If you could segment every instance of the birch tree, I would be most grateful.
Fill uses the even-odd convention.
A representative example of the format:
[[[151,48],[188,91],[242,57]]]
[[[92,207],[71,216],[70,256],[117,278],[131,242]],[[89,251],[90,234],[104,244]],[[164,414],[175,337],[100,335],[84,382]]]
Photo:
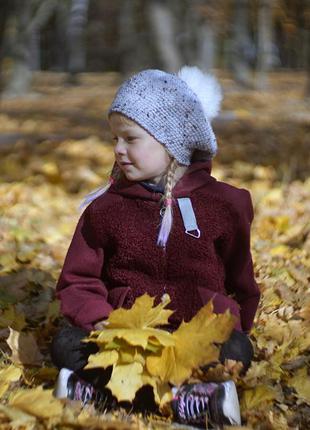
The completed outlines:
[[[256,84],[257,88],[262,89],[266,89],[268,85],[267,73],[271,68],[273,64],[273,30],[272,13],[274,2],[273,0],[259,0],[258,8],[257,27],[257,49]]]

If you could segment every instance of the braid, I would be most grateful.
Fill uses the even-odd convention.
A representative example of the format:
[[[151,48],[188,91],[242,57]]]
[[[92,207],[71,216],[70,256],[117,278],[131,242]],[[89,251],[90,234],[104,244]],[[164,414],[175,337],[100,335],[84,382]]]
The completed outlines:
[[[167,174],[165,188],[165,190],[163,198],[164,201],[172,198],[172,190],[175,184],[175,172],[177,168],[179,165],[178,161],[175,159],[174,158],[170,164]]]
[[[176,170],[179,165],[178,161],[175,159],[173,159],[169,167],[167,174],[166,180],[165,191],[162,200],[164,203],[164,207],[162,208],[164,211],[163,217],[161,223],[160,231],[158,236],[157,243],[160,246],[165,247],[171,230],[173,221],[172,198],[172,190],[176,182],[175,178],[175,174]]]

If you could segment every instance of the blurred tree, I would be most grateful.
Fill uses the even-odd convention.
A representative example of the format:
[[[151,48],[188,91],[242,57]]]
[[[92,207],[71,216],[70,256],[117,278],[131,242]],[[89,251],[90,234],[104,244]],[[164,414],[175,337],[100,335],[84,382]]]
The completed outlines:
[[[7,33],[9,40],[5,42],[9,45],[10,54],[13,60],[11,74],[3,92],[2,97],[9,98],[20,96],[28,92],[30,85],[34,63],[31,58],[39,58],[39,46],[36,35],[46,23],[56,7],[57,0],[12,0],[10,6],[10,14],[6,21],[10,21],[7,25],[11,26],[11,31]]]
[[[5,42],[4,33],[5,35],[5,30],[9,15],[10,15],[10,11],[12,3],[10,3],[10,0],[2,0],[1,6],[0,21],[0,65],[1,65],[5,54],[6,49]],[[3,84],[3,80],[1,67],[0,68],[0,89],[2,88]]]
[[[260,89],[266,89],[268,84],[267,79],[267,73],[272,67],[274,62],[273,53],[274,48],[273,33],[273,23],[272,19],[273,13],[274,0],[259,0],[258,3],[257,30],[257,60],[256,87]]]
[[[197,62],[200,67],[205,70],[212,69],[215,65],[217,46],[217,32],[215,15],[216,13],[216,5],[214,0],[209,0],[205,2],[208,9],[208,14],[202,14],[200,10],[201,23],[197,28],[198,50],[198,57]],[[202,1],[199,1],[201,6]]]
[[[77,74],[86,70],[86,55],[85,32],[88,16],[88,12],[89,0],[72,0],[68,18],[67,29],[68,66],[69,78],[69,83],[77,83]]]
[[[12,65],[4,96],[12,97],[22,94],[29,89],[33,70],[69,71],[69,81],[76,84],[78,74],[83,71],[120,71],[125,75],[146,67],[161,67],[169,71],[177,71],[182,64],[198,64],[204,71],[217,67],[231,69],[237,82],[248,87],[253,87],[254,83],[260,88],[266,87],[268,71],[278,68],[309,69],[309,30],[310,0],[195,0],[100,0],[14,0],[0,0],[0,62],[6,73]]]
[[[183,62],[176,41],[176,21],[173,13],[172,6],[175,0],[148,0],[147,5],[147,12],[151,30],[154,37],[154,40],[162,66],[167,71],[173,72],[179,69]]]
[[[246,0],[233,0],[233,30],[232,53],[232,70],[236,81],[240,84],[247,87],[252,87],[253,85],[251,72],[249,66],[249,62],[255,55],[255,47],[253,42],[250,37],[248,24],[249,20],[249,2]]]
[[[118,21],[119,34],[119,38],[118,45],[120,56],[120,67],[122,72],[129,72],[135,70],[136,64],[136,59],[134,53],[135,51],[135,47],[138,42],[137,37],[137,32],[135,23],[136,13],[135,8],[136,2],[132,0],[123,0],[123,4],[120,9]]]
[[[151,63],[154,57],[154,46],[152,42],[149,21],[147,15],[147,11],[143,0],[122,0],[117,22],[118,24],[118,46],[120,70],[125,76],[137,70],[147,67],[151,67],[155,66],[155,63]]]
[[[216,1],[212,0],[192,0],[186,4],[185,19],[184,19],[187,32],[187,40],[191,43],[187,48],[187,58],[192,64],[196,64],[204,70],[208,70],[214,67],[217,47],[217,38]]]

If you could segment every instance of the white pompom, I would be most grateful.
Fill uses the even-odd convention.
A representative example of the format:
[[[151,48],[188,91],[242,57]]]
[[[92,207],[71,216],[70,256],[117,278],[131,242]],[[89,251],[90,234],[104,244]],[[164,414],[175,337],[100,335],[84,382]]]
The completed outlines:
[[[181,79],[187,83],[187,84],[197,96],[203,107],[204,112],[208,120],[211,121],[215,117],[216,117],[220,109],[221,102],[223,97],[221,87],[217,79],[213,75],[202,72],[198,67],[194,66],[183,66],[179,71],[177,75]]]

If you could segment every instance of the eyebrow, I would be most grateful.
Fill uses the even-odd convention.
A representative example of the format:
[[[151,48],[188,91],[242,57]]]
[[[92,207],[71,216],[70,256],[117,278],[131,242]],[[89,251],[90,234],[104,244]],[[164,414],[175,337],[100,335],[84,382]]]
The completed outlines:
[[[135,129],[135,130],[132,129],[134,128],[130,126],[126,126],[126,127],[118,129],[118,132],[124,134],[132,134],[137,135],[139,134],[139,130]],[[112,134],[115,134],[111,127],[110,127]]]

